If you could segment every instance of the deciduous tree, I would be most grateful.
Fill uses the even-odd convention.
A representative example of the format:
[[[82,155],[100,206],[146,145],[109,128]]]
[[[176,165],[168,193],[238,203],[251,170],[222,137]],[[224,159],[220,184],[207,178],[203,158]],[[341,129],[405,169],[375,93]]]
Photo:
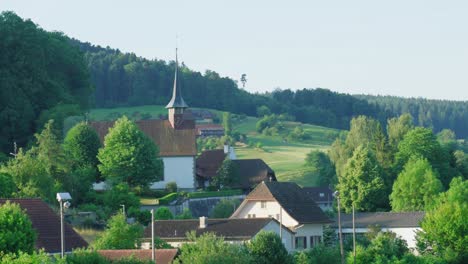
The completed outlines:
[[[390,196],[390,201],[393,211],[424,211],[428,206],[432,204],[434,200],[443,189],[443,187],[435,172],[433,171],[431,166],[427,159],[421,158],[411,158],[405,166],[404,170],[400,173],[393,185],[393,190]]]
[[[0,207],[0,252],[7,253],[13,253],[24,252],[31,253],[34,249],[37,235],[32,226],[32,224],[28,216],[21,208],[18,204],[7,202]]]
[[[110,128],[108,133],[105,138],[104,147],[99,150],[98,158],[101,163],[98,167],[103,176],[112,183],[127,182],[131,187],[142,186],[147,186],[151,183],[162,179],[163,175],[163,163],[159,156],[159,151],[157,147],[145,134],[139,130],[135,123],[134,123],[124,116],[116,121],[114,126]]]
[[[140,248],[141,238],[143,234],[143,228],[138,224],[128,224],[126,218],[123,213],[118,213],[108,220],[107,228],[101,236],[99,236],[92,246],[95,249],[135,249]]]
[[[374,211],[385,204],[384,196],[385,192],[384,180],[381,177],[382,170],[377,161],[370,150],[367,148],[360,146],[354,152],[352,157],[348,161],[345,167],[343,176],[339,177],[338,189],[342,206],[347,212],[351,212],[353,202],[357,211]]]

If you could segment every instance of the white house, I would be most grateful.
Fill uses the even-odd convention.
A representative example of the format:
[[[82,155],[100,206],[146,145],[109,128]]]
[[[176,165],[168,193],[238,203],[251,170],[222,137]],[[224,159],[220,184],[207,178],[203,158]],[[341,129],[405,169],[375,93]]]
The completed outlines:
[[[299,250],[313,247],[322,241],[323,237],[323,226],[328,223],[332,222],[323,212],[309,195],[300,187],[297,184],[289,182],[262,182],[248,195],[231,217],[232,219],[239,218],[256,218],[273,217],[290,229],[295,232],[293,250]],[[283,240],[285,246],[288,242]]]
[[[222,236],[227,243],[244,243],[251,240],[261,231],[271,231],[281,236],[286,248],[289,252],[293,251],[294,237],[294,232],[283,225],[280,232],[280,224],[277,220],[272,218],[230,219],[209,219],[205,217],[200,217],[199,219],[177,220],[161,220],[155,222],[155,236],[160,238],[169,244],[174,247],[179,247],[183,244],[189,242],[186,234],[193,231],[198,236],[207,233],[213,233],[218,236]],[[146,242],[142,243],[142,248],[150,248],[151,230],[151,225],[145,229],[144,237]]]
[[[195,188],[195,158],[197,153],[196,142],[196,134],[195,123],[193,119],[188,119],[185,111],[188,107],[181,95],[181,91],[178,84],[178,61],[176,56],[176,67],[172,98],[166,107],[168,110],[168,120],[141,120],[136,122],[139,128],[159,147],[160,155],[164,164],[164,176],[163,180],[152,184],[151,189],[163,189],[168,182],[176,182],[179,188],[184,189],[191,190]],[[114,125],[114,121],[100,121],[89,123],[97,132],[102,142],[104,142],[104,138],[110,128]]]
[[[371,226],[375,226],[381,229],[381,231],[388,232],[392,232],[406,241],[409,248],[413,251],[416,249],[416,232],[421,230],[420,223],[424,217],[425,213],[423,212],[366,212],[362,213],[355,213],[355,227],[357,235],[361,235],[369,231]],[[353,232],[352,223],[352,214],[341,214],[341,226],[344,237],[351,236]],[[338,221],[335,221],[333,227],[336,228],[336,232],[338,232]]]

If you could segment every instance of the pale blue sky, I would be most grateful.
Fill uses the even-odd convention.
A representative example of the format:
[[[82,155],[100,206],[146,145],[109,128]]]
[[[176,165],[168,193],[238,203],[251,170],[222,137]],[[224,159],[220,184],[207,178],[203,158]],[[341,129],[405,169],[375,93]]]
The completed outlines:
[[[389,1],[372,0],[270,1],[249,0],[223,1],[173,1],[118,1],[86,0],[74,1],[52,0],[31,1],[13,0],[0,0],[0,10],[12,10],[22,17],[31,19],[45,29],[61,31],[72,37],[104,46],[109,46],[145,57],[172,60],[174,56],[175,34],[179,34],[179,48],[181,60],[192,69],[203,72],[207,69],[215,70],[222,75],[238,79],[242,73],[246,73],[248,81],[246,89],[250,91],[269,91],[277,87],[294,89],[322,87],[340,92],[391,95],[461,100],[468,100],[468,1],[393,0]]]

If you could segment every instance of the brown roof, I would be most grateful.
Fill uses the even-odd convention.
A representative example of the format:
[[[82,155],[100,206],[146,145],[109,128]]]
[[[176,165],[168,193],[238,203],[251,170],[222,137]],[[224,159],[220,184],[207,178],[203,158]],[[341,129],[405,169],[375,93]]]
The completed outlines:
[[[277,181],[274,171],[261,159],[240,159],[238,160],[233,160],[238,172],[239,178],[239,186],[231,186],[235,188],[239,187],[243,189],[249,189],[254,187],[263,181]]]
[[[101,255],[110,260],[119,260],[123,258],[127,258],[132,257],[139,260],[151,260],[152,254],[151,249],[147,250],[140,250],[130,249],[128,250],[98,250],[97,252]],[[157,249],[155,252],[155,259],[157,264],[168,264],[172,263],[178,252],[178,249]]]
[[[256,235],[265,226],[272,221],[279,222],[272,218],[263,218],[221,219],[210,219],[206,219],[207,226],[204,228],[199,228],[200,220],[198,219],[182,220],[165,220],[155,221],[155,235],[165,240],[174,240],[178,241],[187,239],[186,234],[191,231],[195,231],[197,236],[209,232],[214,233],[218,236],[222,236],[227,240],[244,240],[249,239]],[[151,238],[151,226],[148,226],[144,232],[144,238]]]
[[[25,210],[31,221],[33,227],[37,233],[37,238],[35,247],[39,249],[43,248],[47,253],[57,253],[61,251],[61,241],[60,218],[46,203],[39,199],[0,199],[0,205],[3,205],[8,200],[12,203],[19,204],[22,209]],[[65,251],[69,253],[73,249],[87,247],[88,245],[86,241],[77,233],[73,229],[69,224],[64,223]]]
[[[320,203],[327,202],[332,202],[334,198],[333,195],[333,191],[328,187],[303,187],[303,190],[310,195],[315,202]]]
[[[226,156],[223,149],[219,149],[215,150],[209,150],[202,152],[200,156],[196,160],[196,172],[197,176],[205,178],[210,178],[216,176],[217,172],[221,166]]]
[[[363,213],[355,213],[355,226],[358,228],[365,228],[371,225],[378,225],[381,227],[391,228],[404,227],[420,227],[420,223],[423,219],[425,214],[424,212],[365,212]],[[343,228],[352,228],[352,214],[345,214],[341,213],[341,224]],[[335,222],[334,226],[337,226],[337,221],[335,218]]]
[[[276,200],[288,214],[301,224],[310,223],[329,223],[331,221],[317,205],[313,199],[299,186],[295,183],[289,182],[262,182],[248,195],[243,203],[250,200]]]
[[[159,147],[160,155],[164,157],[171,156],[195,156],[197,152],[196,143],[196,131],[194,128],[194,120],[185,120],[181,128],[179,129],[174,129],[168,120],[152,120],[140,120],[135,122],[140,129]],[[99,121],[89,123],[97,132],[101,141],[104,142],[105,135],[107,135],[109,128],[113,126],[115,121]]]

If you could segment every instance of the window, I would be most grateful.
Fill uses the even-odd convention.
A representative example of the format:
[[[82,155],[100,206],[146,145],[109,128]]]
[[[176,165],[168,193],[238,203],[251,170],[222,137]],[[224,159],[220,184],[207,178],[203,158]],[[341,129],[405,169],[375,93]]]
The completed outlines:
[[[317,246],[321,243],[321,236],[310,236],[310,246],[311,248]]]
[[[280,215],[278,214],[276,214],[276,218],[279,222],[280,218]]]
[[[269,218],[273,218],[273,215],[268,215]]]
[[[320,193],[319,195],[320,197],[324,197],[324,193]]]
[[[307,237],[303,236],[297,236],[299,237],[295,237],[295,249],[305,249],[307,246]]]
[[[261,201],[261,207],[262,209],[266,209],[266,201]]]
[[[249,214],[248,213],[247,218],[255,218],[255,214]]]

